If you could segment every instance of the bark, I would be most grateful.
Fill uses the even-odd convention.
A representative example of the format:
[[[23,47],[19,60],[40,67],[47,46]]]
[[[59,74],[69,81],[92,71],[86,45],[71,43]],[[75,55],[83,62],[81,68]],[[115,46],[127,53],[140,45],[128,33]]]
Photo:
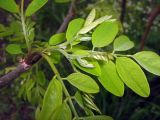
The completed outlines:
[[[153,24],[153,22],[160,13],[160,5],[157,5],[151,12],[148,18],[146,25],[145,30],[141,38],[140,49],[141,52],[144,48],[148,35],[150,31],[151,27]]]

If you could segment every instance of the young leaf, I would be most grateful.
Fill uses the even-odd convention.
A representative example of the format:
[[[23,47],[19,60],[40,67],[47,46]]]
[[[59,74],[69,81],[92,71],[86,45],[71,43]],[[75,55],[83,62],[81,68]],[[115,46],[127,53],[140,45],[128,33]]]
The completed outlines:
[[[27,16],[31,16],[33,14],[46,4],[48,0],[33,0],[28,6],[26,10],[25,16],[26,15]]]
[[[94,97],[87,94],[84,94],[83,97],[85,106],[90,109],[94,110],[101,114],[101,112],[98,107],[97,107],[93,101],[93,98],[91,97]]]
[[[116,66],[118,73],[125,84],[134,91],[134,92],[143,97],[148,97],[150,93],[150,88],[145,75],[144,73],[138,64],[137,64],[132,60],[130,58],[124,57],[120,57],[116,59]]]
[[[108,45],[113,41],[116,36],[118,32],[118,24],[115,22],[105,22],[103,23],[96,28],[92,35],[92,43],[94,47],[103,47]]]
[[[101,70],[99,65],[97,61],[86,60],[90,63],[93,64],[94,68],[87,68],[82,66],[75,60],[73,60],[73,64],[80,69],[84,71],[93,75],[98,76],[101,74]]]
[[[75,97],[76,101],[80,107],[84,109],[84,102],[81,94],[78,90],[75,94]]]
[[[64,103],[57,108],[53,114],[51,118],[51,120],[71,120],[72,118],[71,110],[70,109],[67,103],[64,102]]]
[[[64,41],[65,39],[65,33],[58,33],[60,34],[56,34],[52,36],[49,40],[49,45],[56,45]]]
[[[113,94],[117,96],[123,96],[124,92],[124,84],[120,78],[116,70],[116,68],[115,64],[111,61],[107,62],[109,63],[106,62],[105,61],[103,65],[102,63],[101,70],[101,74],[98,79],[99,79],[100,83],[104,86],[104,88]]]
[[[67,27],[66,37],[68,41],[72,41],[74,37],[75,37],[78,32],[82,27],[84,23],[84,19],[78,18],[73,20],[69,23],[68,29]]]
[[[10,44],[6,47],[6,51],[11,54],[21,54],[22,52],[20,45],[16,44]]]
[[[124,35],[120,35],[122,36],[117,37],[114,42],[114,51],[125,51],[131,49],[133,46],[134,48],[134,43],[131,41],[130,41],[128,37]]]
[[[94,21],[96,14],[96,10],[94,9],[92,9],[90,13],[86,19],[85,24],[84,22],[84,26],[88,26],[89,25]]]
[[[74,74],[70,74],[66,79],[70,82],[69,83],[78,88],[78,89],[87,93],[95,93],[99,92],[99,87],[95,81],[90,77],[84,74],[80,73],[72,73]]]
[[[102,115],[99,115],[95,116],[83,117],[83,120],[113,120],[113,118],[109,116]]]
[[[18,13],[19,11],[18,5],[16,4],[15,0],[0,0],[0,8],[2,8],[10,12],[14,13]]]
[[[104,16],[94,21],[95,23],[100,24],[106,21],[110,20],[111,16],[112,18],[112,15],[108,16],[107,14],[106,16]],[[111,21],[112,20],[114,19],[111,19]]]
[[[85,59],[77,58],[77,62],[83,67],[88,68],[94,68],[95,66],[91,63],[90,63],[86,60]]]
[[[89,37],[82,37],[78,39],[81,41],[89,41],[93,38]]]
[[[44,96],[44,98],[41,112],[39,116],[39,120],[48,120],[51,116],[53,112],[56,108],[62,104],[62,97],[63,99],[62,91],[62,87],[61,83],[57,80],[56,79],[52,79],[52,80],[49,85]]]
[[[109,19],[113,16],[107,16],[109,15],[102,17],[96,20],[88,25],[85,26],[81,29],[80,30],[78,33],[79,34],[85,34],[89,32],[90,31],[103,22],[108,20],[109,22]]]
[[[86,26],[81,29],[80,30],[78,33],[79,34],[86,34],[87,33],[93,29],[94,29],[98,24],[94,22],[92,23],[91,24]]]
[[[143,68],[152,73],[156,75],[159,75],[160,77],[160,56],[153,52],[149,51],[141,51],[143,52],[139,52],[134,55],[133,56],[133,57]]]

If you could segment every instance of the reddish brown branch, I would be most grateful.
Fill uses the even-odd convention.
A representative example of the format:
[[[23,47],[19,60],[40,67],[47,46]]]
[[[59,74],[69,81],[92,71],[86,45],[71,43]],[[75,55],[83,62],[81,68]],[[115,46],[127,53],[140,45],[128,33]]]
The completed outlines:
[[[155,19],[160,13],[160,5],[159,5],[153,9],[150,14],[148,18],[144,33],[143,34],[141,38],[140,51],[143,50],[147,39],[147,37],[149,33],[154,20],[155,20]]]
[[[28,56],[27,55],[27,59],[26,57],[25,60],[20,63],[16,68],[16,69],[8,73],[0,78],[0,88],[1,88],[9,84],[15,79],[17,78],[23,73],[30,69],[32,65],[39,61],[41,59],[41,55],[40,54],[35,52],[36,53],[33,53]]]
[[[74,11],[75,7],[75,4],[76,0],[73,0],[70,6],[67,14],[63,21],[63,22],[57,31],[57,33],[60,33],[65,31],[69,22],[70,22],[73,17],[75,13],[75,9]]]
[[[0,88],[4,87],[8,85],[21,75],[21,74],[25,72],[31,68],[33,64],[37,63],[42,57],[40,53],[33,53],[29,55],[28,55],[23,63],[20,63],[16,68],[16,69],[8,73],[1,77],[0,78]],[[57,33],[60,33],[65,31],[67,27],[68,24],[73,17],[74,16],[74,12],[75,4],[76,0],[73,0],[71,4],[68,12],[62,24],[58,30]]]
[[[4,87],[5,86],[10,84],[13,80],[17,78],[23,73],[27,71],[30,67],[26,67],[22,64],[19,64],[16,68],[16,69],[8,73],[0,78],[0,88]]]

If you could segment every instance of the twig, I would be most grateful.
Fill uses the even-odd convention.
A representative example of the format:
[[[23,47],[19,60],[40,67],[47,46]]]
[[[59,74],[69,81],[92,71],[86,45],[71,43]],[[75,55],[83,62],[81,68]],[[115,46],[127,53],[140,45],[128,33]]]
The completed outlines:
[[[160,5],[159,5],[153,9],[150,14],[148,18],[147,24],[146,25],[145,30],[141,38],[140,50],[141,52],[144,48],[147,38],[148,35],[150,31],[151,27],[153,23],[153,22],[160,13]]]
[[[8,85],[15,79],[19,77],[19,76],[30,68],[30,66],[24,66],[23,64],[19,64],[16,68],[16,69],[8,73],[0,78],[0,88],[4,87],[4,86]]]
[[[75,9],[74,11],[75,7],[75,4],[76,0],[73,0],[70,6],[67,14],[63,21],[63,22],[59,28],[57,32],[58,33],[64,32],[66,29],[68,24],[73,17],[75,13]]]

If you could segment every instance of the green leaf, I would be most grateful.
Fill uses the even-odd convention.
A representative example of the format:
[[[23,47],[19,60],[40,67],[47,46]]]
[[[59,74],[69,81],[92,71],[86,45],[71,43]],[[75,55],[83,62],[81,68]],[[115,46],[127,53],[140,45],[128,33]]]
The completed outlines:
[[[0,0],[0,8],[2,8],[10,12],[14,13],[18,13],[19,12],[19,8],[15,1],[16,0]]]
[[[65,33],[58,33],[60,34],[56,34],[52,36],[49,40],[49,45],[56,45],[63,42],[65,39]]]
[[[84,26],[90,25],[94,20],[96,16],[96,10],[94,9],[93,8],[87,17],[86,20],[84,24]]]
[[[98,76],[101,74],[101,70],[99,65],[97,61],[90,60],[86,60],[91,64],[93,64],[94,68],[87,68],[82,66],[75,60],[73,60],[74,65],[80,69],[84,71],[93,75]]]
[[[12,21],[10,24],[10,30],[11,28],[13,32],[14,31],[16,33],[22,32],[22,27],[21,22],[17,21]]]
[[[122,36],[117,37],[114,42],[114,51],[125,51],[130,49],[134,47],[134,43],[131,41],[130,41],[128,37],[124,35],[120,35]]]
[[[57,64],[60,62],[61,58],[61,54],[57,51],[53,51],[50,56],[50,58],[52,61],[52,63]]]
[[[28,6],[26,10],[25,16],[26,15],[27,16],[31,16],[33,14],[46,4],[48,0],[32,0],[32,1]]]
[[[90,77],[84,74],[80,73],[74,73],[70,74],[66,79],[70,82],[69,83],[78,88],[78,89],[87,93],[95,93],[99,92],[99,87],[95,81]]]
[[[117,96],[123,96],[124,92],[124,84],[120,78],[116,70],[116,68],[115,64],[111,61],[107,62],[104,62],[101,67],[101,74],[98,79],[99,79],[100,83],[104,86],[104,88],[113,94]]]
[[[62,104],[62,100],[63,96],[62,91],[62,87],[61,83],[57,80],[56,79],[52,79],[52,80],[49,85],[44,96],[43,104],[42,106],[42,110],[40,114],[39,120],[48,120],[51,116],[55,109]]]
[[[46,82],[46,80],[44,72],[40,71],[39,71],[35,74],[37,74],[37,77],[36,78],[38,83],[42,86],[44,86]]]
[[[148,97],[150,93],[150,88],[145,75],[144,73],[138,64],[137,64],[132,60],[130,58],[124,57],[120,57],[116,59],[116,67],[119,74],[124,83],[136,93],[141,96],[144,97]]]
[[[55,0],[56,3],[66,3],[72,1],[70,0]]]
[[[13,31],[11,29],[7,28],[5,31],[0,33],[0,37],[4,37],[8,36],[13,35]]]
[[[51,118],[51,120],[71,120],[72,118],[71,110],[70,109],[67,103],[64,102],[64,103],[57,108],[53,114]]]
[[[78,18],[73,20],[69,23],[68,29],[67,27],[66,37],[68,41],[73,41],[74,37],[76,36],[78,32],[82,27],[84,23],[84,19]]]
[[[103,47],[108,45],[113,41],[116,36],[118,32],[118,24],[115,22],[105,22],[103,23],[96,28],[92,35],[92,43],[94,47]]]
[[[4,32],[5,30],[5,26],[2,24],[0,24],[0,32]]]
[[[157,54],[153,52],[149,51],[141,51],[143,52],[139,52],[134,55],[133,56],[133,57],[143,68],[152,73],[156,75],[159,75],[160,77],[160,56]]]
[[[21,54],[22,53],[22,49],[21,49],[20,45],[16,44],[10,44],[6,47],[6,51],[11,54]]]
[[[109,116],[101,115],[97,115],[97,116],[83,117],[83,120],[113,120],[113,118]]]

